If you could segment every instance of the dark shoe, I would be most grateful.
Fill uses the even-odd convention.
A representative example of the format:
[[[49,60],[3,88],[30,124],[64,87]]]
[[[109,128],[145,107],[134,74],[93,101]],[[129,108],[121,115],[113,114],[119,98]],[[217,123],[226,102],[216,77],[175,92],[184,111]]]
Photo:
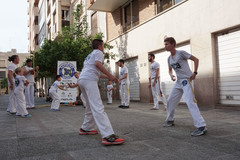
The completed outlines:
[[[93,135],[98,134],[98,131],[96,130],[87,131],[81,128],[80,127],[79,135]]]
[[[191,133],[191,136],[200,136],[206,134],[207,130],[208,129],[204,126],[202,127],[197,128],[194,132]]]
[[[122,109],[128,109],[130,107],[128,106],[123,106]]]
[[[174,126],[174,121],[165,121],[165,124],[164,122],[163,127],[170,127]]]
[[[102,144],[107,145],[114,145],[123,144],[124,143],[124,139],[119,138],[117,135],[113,134],[109,136],[102,139]]]
[[[118,108],[120,108],[125,107],[123,105],[119,105]]]

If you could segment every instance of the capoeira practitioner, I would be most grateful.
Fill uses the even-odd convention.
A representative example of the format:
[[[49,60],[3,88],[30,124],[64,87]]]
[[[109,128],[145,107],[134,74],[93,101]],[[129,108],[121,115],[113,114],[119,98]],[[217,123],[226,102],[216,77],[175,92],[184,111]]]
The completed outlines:
[[[52,85],[49,91],[49,94],[53,100],[52,101],[51,105],[51,109],[49,110],[60,111],[59,107],[60,105],[60,97],[57,92],[58,90],[59,89],[67,91],[67,89],[62,88],[66,86],[67,85],[60,85],[61,77],[62,76],[58,75],[57,74],[55,82]]]
[[[107,96],[108,100],[107,104],[112,104],[112,96],[113,86],[111,81],[109,79],[107,87]]]
[[[121,67],[120,74],[120,80],[119,78],[120,88],[121,104],[119,107],[120,108],[125,109],[129,108],[130,99],[129,86],[130,82],[129,80],[128,69],[125,65],[124,67],[124,60],[122,59],[121,58],[118,62],[119,67]]]
[[[31,59],[27,59],[26,64],[27,65],[23,68],[24,72],[24,75],[29,82],[30,82],[28,86],[25,86],[25,92],[26,104],[26,108],[29,109],[33,109],[35,108],[34,99],[34,92],[35,76],[36,78],[38,74],[38,70],[39,68],[37,65],[36,69],[36,73],[35,71],[32,67],[32,61]]]
[[[15,114],[16,112],[16,101],[14,92],[15,84],[15,80],[13,75],[15,72],[15,68],[16,70],[18,63],[19,65],[19,57],[18,55],[14,55],[10,57],[9,57],[8,61],[12,62],[11,63],[8,68],[8,78],[9,94],[9,102],[8,106],[7,111],[8,112],[12,114]]]
[[[174,86],[168,98],[167,109],[167,116],[166,120],[164,124],[165,127],[169,127],[174,125],[174,112],[182,96],[183,93],[189,110],[192,116],[194,122],[194,126],[198,129],[191,133],[192,136],[197,136],[204,135],[207,131],[206,125],[205,121],[200,113],[194,94],[194,91],[192,86],[192,82],[195,78],[197,74],[198,64],[199,61],[195,56],[191,55],[185,51],[175,49],[176,42],[174,38],[170,37],[169,37],[164,40],[165,44],[165,49],[171,53],[171,54],[168,59],[169,70],[169,74],[172,80],[175,81],[176,79],[174,75],[173,74],[172,70],[173,68],[177,76],[177,81]],[[194,71],[193,74],[189,67],[188,60],[187,62],[188,58],[194,62]]]
[[[167,101],[164,95],[161,90],[160,85],[160,67],[159,63],[155,61],[155,55],[153,54],[149,54],[148,57],[149,62],[151,62],[150,70],[151,74],[151,84],[149,84],[149,88],[153,89],[152,90],[152,92],[154,103],[153,109],[152,107],[151,110],[158,110],[159,108],[159,101],[160,99],[163,103],[166,111]]]
[[[68,84],[70,88],[74,88],[79,86],[80,88],[79,81],[80,73],[79,72],[75,72],[74,75],[77,80],[77,84],[73,85],[69,83],[70,84]],[[82,93],[81,93],[80,97],[82,101],[84,107],[86,107],[86,101]]]
[[[16,116],[20,116],[24,118],[32,117],[28,112],[26,109],[26,104],[24,92],[24,84],[26,87],[29,83],[29,81],[23,76],[23,72],[24,73],[22,68],[18,67],[17,69],[16,67],[15,74],[16,74],[15,81],[15,87],[14,92],[16,100]]]
[[[99,78],[107,78],[116,82],[119,80],[108,72],[103,65],[104,61],[104,44],[102,40],[98,39],[94,39],[92,43],[92,48],[94,49],[86,58],[84,62],[84,66],[80,75],[79,82],[80,88],[84,97],[86,100],[85,116],[84,121],[80,129],[79,134],[82,135],[93,135],[99,133],[94,128],[96,124],[102,136],[102,144],[106,145],[119,144],[124,143],[124,139],[120,139],[114,133],[112,126],[108,117],[104,109],[100,95],[98,85]],[[105,73],[101,75],[100,72]]]

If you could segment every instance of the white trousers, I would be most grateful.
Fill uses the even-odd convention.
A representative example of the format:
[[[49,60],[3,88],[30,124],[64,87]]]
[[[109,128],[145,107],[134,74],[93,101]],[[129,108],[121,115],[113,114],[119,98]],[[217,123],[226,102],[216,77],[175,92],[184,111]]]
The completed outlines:
[[[52,99],[51,108],[52,109],[59,109],[60,103],[60,98],[57,92],[55,91],[49,91],[49,94]]]
[[[151,86],[154,103],[154,107],[152,108],[159,109],[159,103],[157,102],[162,101],[166,109],[167,103],[167,101],[164,95],[161,90],[159,78],[158,79],[156,82],[155,86],[153,86],[154,79],[151,79]]]
[[[81,127],[83,129],[88,131],[93,130],[94,130],[96,124],[103,138],[115,133],[113,132],[112,126],[108,117],[104,109],[100,95],[97,81],[93,81],[81,79],[78,84],[79,84],[81,90],[84,98],[85,98],[86,102],[85,115],[84,121]]]
[[[27,86],[25,86],[25,90],[26,104],[26,108],[31,108],[35,107],[34,102],[34,83],[31,83]]]
[[[8,111],[12,113],[15,113],[16,111],[16,98],[14,92],[14,88],[12,91],[9,87],[9,102],[7,110]]]
[[[129,106],[130,100],[129,85],[128,83],[124,84],[125,83],[121,83],[120,86],[120,93],[121,101],[121,105],[125,106]]]
[[[82,93],[81,93],[80,97],[82,101],[84,107],[85,105],[86,107],[86,99],[84,98]]]
[[[112,103],[112,89],[111,91],[107,91],[107,95],[108,101],[107,103]]]
[[[194,95],[194,91],[192,86],[192,82],[186,79],[182,79],[184,80],[179,80],[175,83],[174,87],[171,92],[168,99],[167,108],[167,117],[166,121],[174,121],[174,112],[182,96],[183,93],[184,95],[185,100],[194,122],[194,126],[197,128],[201,127],[206,126],[206,125],[205,121],[200,113],[197,103],[197,102]]]
[[[20,116],[28,115],[28,111],[26,109],[26,104],[24,92],[23,90],[15,90],[14,92],[16,99],[16,115],[22,115]]]

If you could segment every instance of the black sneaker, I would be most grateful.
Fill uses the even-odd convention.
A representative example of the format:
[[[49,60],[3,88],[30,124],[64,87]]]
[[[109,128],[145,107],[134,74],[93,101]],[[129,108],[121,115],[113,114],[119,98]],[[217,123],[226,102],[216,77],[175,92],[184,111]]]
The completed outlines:
[[[120,108],[125,107],[122,105],[117,106]]]
[[[204,126],[202,127],[197,128],[194,132],[191,133],[191,136],[200,136],[206,134],[207,130],[208,129]]]
[[[165,121],[165,124],[164,122],[163,127],[170,127],[174,126],[174,121]]]
[[[123,106],[122,109],[128,109],[130,107],[128,106]]]

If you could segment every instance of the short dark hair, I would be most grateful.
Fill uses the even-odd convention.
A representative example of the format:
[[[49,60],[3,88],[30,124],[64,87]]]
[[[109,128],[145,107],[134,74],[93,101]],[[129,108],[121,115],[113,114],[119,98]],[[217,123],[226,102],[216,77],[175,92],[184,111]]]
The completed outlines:
[[[174,46],[176,46],[176,42],[174,38],[172,37],[167,37],[164,41],[164,42],[168,42],[172,44],[174,44]]]
[[[17,56],[19,55],[13,55],[7,59],[9,60],[7,61],[11,62],[12,60],[12,62],[19,57]]]
[[[103,44],[103,40],[99,39],[94,39],[92,42],[92,48],[94,49],[98,49],[99,45],[102,45]]]
[[[27,59],[26,62],[27,63],[32,62],[32,60],[31,59]]]
[[[62,76],[58,75],[57,75],[55,79],[56,80]]]
[[[120,62],[124,64],[124,60],[122,59],[121,59],[117,62]]]
[[[153,59],[155,59],[155,55],[153,54],[149,54],[149,56],[153,57]]]

